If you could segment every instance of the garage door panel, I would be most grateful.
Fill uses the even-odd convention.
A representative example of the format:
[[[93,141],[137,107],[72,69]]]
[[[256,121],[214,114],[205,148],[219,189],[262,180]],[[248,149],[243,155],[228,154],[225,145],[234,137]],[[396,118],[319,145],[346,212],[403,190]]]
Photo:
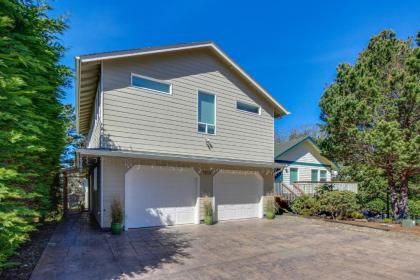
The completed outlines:
[[[260,202],[262,193],[262,178],[255,173],[248,174],[232,173],[227,172],[225,173],[216,174],[214,181],[214,193],[216,204],[217,219],[222,220],[241,219],[258,217],[259,215]]]
[[[126,173],[126,225],[129,228],[194,223],[198,178],[192,169],[186,169],[180,170],[169,168],[155,168],[147,167],[135,168]]]

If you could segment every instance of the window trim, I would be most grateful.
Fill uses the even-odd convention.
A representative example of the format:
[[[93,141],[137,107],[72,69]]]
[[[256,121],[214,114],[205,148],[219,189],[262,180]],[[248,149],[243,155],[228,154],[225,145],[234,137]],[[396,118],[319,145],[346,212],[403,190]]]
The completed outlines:
[[[235,103],[235,107],[236,111],[238,111],[242,113],[245,113],[250,114],[255,116],[256,115],[261,115],[261,106],[240,100],[237,100]],[[256,113],[244,110],[238,108],[238,102],[248,105],[258,107],[258,113]]]
[[[217,95],[213,93],[210,93],[210,92],[198,89],[197,92],[196,106],[197,110],[196,117],[196,129],[198,134],[209,135],[213,135],[214,137],[217,133]],[[201,122],[199,122],[199,94],[201,93],[214,96],[214,124],[209,124]],[[198,130],[198,124],[204,124],[206,125],[206,132],[202,132]],[[214,134],[210,134],[207,132],[208,130],[208,125],[213,125],[214,127]]]
[[[167,95],[171,95],[173,94],[172,90],[173,86],[171,83],[161,80],[138,74],[131,72],[130,81],[131,88],[132,87],[142,89],[154,92],[163,93]],[[169,92],[162,91],[154,89],[138,86],[133,85],[133,77],[136,77],[151,81],[159,83],[168,85],[169,87]]]

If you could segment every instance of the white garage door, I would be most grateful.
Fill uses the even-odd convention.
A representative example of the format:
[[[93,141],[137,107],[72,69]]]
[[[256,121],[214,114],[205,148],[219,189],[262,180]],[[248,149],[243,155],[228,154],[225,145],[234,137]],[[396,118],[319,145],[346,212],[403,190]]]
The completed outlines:
[[[133,228],[194,223],[197,214],[195,210],[196,206],[198,189],[198,175],[191,169],[180,169],[143,166],[134,166],[125,174],[125,222],[126,228]]]
[[[220,220],[243,219],[248,218],[262,217],[262,205],[261,201],[262,193],[262,186],[263,182],[262,178],[258,173],[244,174],[232,172],[220,172],[215,175],[213,183],[214,188],[213,188],[216,205],[216,209],[217,219]]]

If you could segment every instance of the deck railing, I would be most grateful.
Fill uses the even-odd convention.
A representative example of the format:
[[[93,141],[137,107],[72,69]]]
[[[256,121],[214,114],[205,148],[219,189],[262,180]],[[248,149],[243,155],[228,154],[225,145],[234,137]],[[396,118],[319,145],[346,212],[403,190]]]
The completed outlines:
[[[316,188],[325,184],[333,185],[333,189],[342,191],[344,190],[351,191],[357,193],[358,189],[358,184],[354,182],[343,182],[339,181],[329,182],[324,182],[316,181],[318,182],[308,181],[296,181],[293,185],[289,185],[284,183],[274,183],[274,192],[275,194],[283,197],[287,200],[293,200],[294,198],[303,194],[312,195],[316,194]]]

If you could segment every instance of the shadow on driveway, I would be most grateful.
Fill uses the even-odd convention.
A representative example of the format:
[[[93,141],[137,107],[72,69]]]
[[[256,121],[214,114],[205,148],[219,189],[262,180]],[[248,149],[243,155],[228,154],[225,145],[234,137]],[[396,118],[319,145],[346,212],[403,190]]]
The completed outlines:
[[[185,259],[191,257],[187,251],[190,246],[191,237],[186,233],[181,233],[175,230],[168,230],[164,228],[151,228],[130,230],[119,236],[114,236],[107,232],[102,232],[89,217],[88,213],[71,214],[58,226],[42,256],[30,278],[34,280],[41,279],[45,280],[52,279],[115,279],[140,276],[145,272],[152,272],[166,264],[182,264]]]

